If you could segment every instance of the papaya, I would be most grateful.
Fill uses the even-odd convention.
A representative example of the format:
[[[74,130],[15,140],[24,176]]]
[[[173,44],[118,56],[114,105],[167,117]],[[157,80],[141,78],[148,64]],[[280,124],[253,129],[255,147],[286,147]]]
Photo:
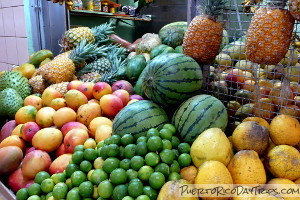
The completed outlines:
[[[169,47],[168,45],[162,44],[160,45],[159,45],[153,48],[150,54],[150,58],[152,59],[157,56],[161,54],[167,47]]]
[[[17,169],[20,165],[23,158],[23,153],[21,149],[19,147],[15,146],[8,146],[0,149],[0,176],[9,174]]]
[[[53,54],[50,50],[48,50],[44,49],[34,53],[32,56],[30,56],[28,63],[35,65],[37,67],[39,67],[40,63],[46,59],[47,58],[48,58],[52,59],[54,55]]]
[[[146,58],[142,55],[137,55],[129,61],[126,70],[126,75],[128,79],[132,81],[136,81],[139,77],[143,70],[146,66],[147,65]]]

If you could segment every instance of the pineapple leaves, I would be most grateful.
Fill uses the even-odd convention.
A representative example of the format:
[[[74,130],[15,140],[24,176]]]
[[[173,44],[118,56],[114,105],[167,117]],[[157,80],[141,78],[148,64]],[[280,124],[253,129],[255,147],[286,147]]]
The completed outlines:
[[[110,41],[109,36],[110,35],[116,33],[114,32],[115,26],[112,25],[112,23],[105,23],[93,28],[92,29],[93,34],[94,32],[95,38],[95,42],[97,45],[104,44]]]
[[[199,0],[199,6],[197,7],[201,15],[206,15],[214,19],[215,19],[220,15],[221,15],[227,1],[228,0]]]

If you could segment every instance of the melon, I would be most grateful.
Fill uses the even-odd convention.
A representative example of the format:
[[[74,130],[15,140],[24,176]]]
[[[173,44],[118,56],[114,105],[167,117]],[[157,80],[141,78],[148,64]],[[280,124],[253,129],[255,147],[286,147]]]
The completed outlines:
[[[223,131],[225,130],[228,122],[228,117],[226,108],[222,102],[213,96],[209,95],[201,94],[203,95],[197,95],[187,100],[180,105],[173,115],[172,122],[180,134],[181,139],[186,142],[191,144],[198,137],[200,133],[210,128],[219,128]]]
[[[163,44],[165,44],[174,48],[176,48],[176,46],[182,45],[185,32],[184,30],[178,27],[174,26],[170,26],[168,27],[163,29],[159,31],[159,36],[161,39]]]
[[[185,21],[176,21],[178,22],[173,22],[166,25],[161,28],[161,30],[162,30],[169,27],[177,27],[182,29],[183,31],[184,29],[184,33],[186,31],[188,27],[188,23]]]
[[[162,54],[156,57],[147,65],[142,74],[142,87],[145,94],[149,99],[156,103],[165,107],[170,107],[174,105],[178,105],[187,99],[197,94],[199,94],[202,86],[202,71],[198,63],[192,58],[186,55],[178,53],[169,53],[165,54]]]
[[[165,111],[161,107],[154,103],[148,100],[141,100],[130,104],[125,107],[118,113],[114,119],[113,126],[113,134],[117,134],[121,136],[125,134],[132,134],[136,138],[140,136],[145,136],[147,132],[150,128],[156,128],[160,129],[166,123],[168,123],[168,117]]]

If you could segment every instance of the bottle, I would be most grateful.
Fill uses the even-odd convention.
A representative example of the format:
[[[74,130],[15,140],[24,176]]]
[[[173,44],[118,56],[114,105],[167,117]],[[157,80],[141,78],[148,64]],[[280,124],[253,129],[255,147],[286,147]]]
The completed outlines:
[[[104,2],[100,5],[102,5],[102,12],[108,12],[109,10],[108,3],[106,2]]]
[[[93,10],[96,11],[101,11],[101,0],[94,0],[93,3],[94,1],[93,6]]]

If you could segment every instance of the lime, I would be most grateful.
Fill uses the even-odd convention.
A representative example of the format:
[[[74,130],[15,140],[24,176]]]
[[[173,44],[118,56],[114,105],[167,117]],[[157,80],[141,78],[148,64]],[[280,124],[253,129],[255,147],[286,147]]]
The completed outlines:
[[[97,148],[98,149],[104,146],[105,145],[103,140],[99,142],[98,141]]]
[[[56,173],[58,174],[53,174],[51,177],[53,180],[55,184],[62,182],[65,182],[67,178],[65,173]]]
[[[190,155],[186,153],[181,154],[178,158],[178,162],[181,167],[186,167],[190,165],[192,160]]]
[[[166,149],[164,149],[164,150],[159,153],[161,154],[159,154],[162,161],[163,162],[169,164],[171,164],[175,158],[175,154],[172,150]]]
[[[159,136],[163,139],[171,140],[173,135],[172,131],[168,129],[161,129],[159,132]]]
[[[119,151],[119,146],[116,144],[110,144],[109,146],[108,144],[107,155],[109,157],[117,157],[115,156],[119,155],[120,149]]]
[[[163,146],[162,139],[158,136],[153,136],[149,138],[147,142],[147,147],[149,151],[154,152],[159,151],[161,150]]]
[[[163,149],[172,149],[172,144],[170,140],[164,139],[162,140],[163,144]]]
[[[79,191],[77,190],[71,189],[73,190],[70,190],[67,194],[66,200],[81,200],[81,196],[79,195]]]
[[[94,169],[90,170],[87,174],[87,177],[88,181],[91,181],[91,177],[92,173],[96,170]]]
[[[136,200],[150,200],[150,198],[146,195],[141,195],[137,197]]]
[[[83,197],[92,197],[94,191],[94,187],[92,183],[89,181],[84,181],[86,182],[82,182],[79,186],[79,194]]]
[[[45,195],[41,195],[40,198],[40,200],[46,200],[46,196]]]
[[[69,190],[73,188],[73,185],[71,181],[71,178],[68,178],[65,183],[67,184],[65,185],[67,185]]]
[[[132,197],[137,197],[143,193],[143,183],[140,181],[132,181],[134,180],[130,181],[129,185],[128,186],[128,194]]]
[[[40,184],[36,183],[34,183],[28,187],[28,193],[30,196],[35,195],[40,195],[42,193]]]
[[[114,158],[110,157],[112,158],[107,158],[104,162],[102,166],[102,168],[106,173],[110,173],[115,169],[119,168],[120,162],[117,158]]]
[[[84,149],[92,148],[95,149],[97,145],[95,139],[91,138],[89,138],[84,142],[83,146],[84,144]]]
[[[134,144],[130,144],[126,146],[124,150],[124,153],[125,157],[130,159],[135,155],[136,151],[136,145]]]
[[[118,169],[113,170],[110,175],[110,181],[115,185],[117,185],[125,183],[127,179],[127,175],[125,170],[121,168],[116,168]]]
[[[100,197],[96,200],[109,200],[109,198],[104,198]]]
[[[51,196],[53,199],[52,192],[48,193],[46,196],[46,200],[48,200]]]
[[[72,158],[72,162],[75,164],[79,164],[83,161],[84,157],[84,155],[83,151],[77,151],[73,153]]]
[[[145,142],[139,142],[138,144],[137,142],[136,151],[136,155],[143,156],[147,153],[148,149],[147,151],[147,143]]]
[[[112,135],[110,138],[112,144],[120,145],[121,143],[121,136],[119,135]]]
[[[93,168],[93,166],[89,161],[85,160],[81,162],[80,165],[80,170],[87,173]]]
[[[126,149],[122,146],[120,146],[119,149],[120,151],[119,156],[120,158],[124,158],[125,157],[125,153],[124,149]]]
[[[85,148],[84,155],[84,159],[88,160],[89,161],[93,161],[98,157],[97,150],[96,150],[92,148],[87,148],[86,150]]]
[[[148,166],[144,166],[140,168],[138,172],[138,178],[143,181],[149,181],[147,180],[151,177],[150,176],[154,171],[152,167]]]
[[[113,193],[113,188],[114,190],[112,183],[107,180],[103,181],[99,184],[98,189],[98,193],[100,197],[105,198],[109,198],[111,197]]]
[[[41,184],[41,188],[42,192],[47,193],[52,192],[53,189],[55,185],[54,181],[50,178],[46,178],[48,179],[43,180]]]
[[[23,188],[19,190],[18,191],[16,194],[16,196],[17,200],[27,200],[28,196],[29,198],[28,190],[25,188]]]
[[[92,197],[93,199],[97,199],[99,197],[98,190],[98,185],[94,185]]]
[[[175,172],[179,173],[180,171],[180,167],[179,163],[175,160],[174,160],[170,167],[170,172],[173,173],[171,172]]]
[[[159,189],[164,185],[165,181],[165,176],[160,172],[155,172],[153,173],[152,173],[149,179],[149,183],[151,187],[155,189]]]
[[[86,181],[87,177],[86,174],[81,171],[75,171],[71,176],[71,180],[72,184],[76,187],[80,185],[82,182]]]
[[[128,186],[126,185],[119,185],[115,187],[113,191],[113,195],[112,196],[114,200],[121,200],[126,196],[128,195]]]
[[[108,178],[108,174],[102,169],[95,169],[91,175],[91,179],[90,177],[92,183],[96,185],[99,185],[101,181],[107,180]]]
[[[179,153],[189,153],[190,151],[190,145],[187,143],[181,143],[178,145],[178,149]]]
[[[93,164],[94,168],[97,169],[102,169],[102,164],[103,166],[104,159],[103,159],[100,157],[96,158],[96,159]]]
[[[104,144],[108,145],[113,143],[112,142],[111,137],[110,136],[108,139],[107,137],[104,141]]]
[[[36,183],[41,184],[43,180],[48,179],[46,178],[50,178],[50,174],[48,172],[44,171],[41,171],[37,173],[34,180],[35,182]]]
[[[37,195],[33,195],[31,196],[26,200],[41,200],[41,198]]]
[[[134,198],[129,196],[125,196],[125,197],[121,199],[123,200],[134,200]]]
[[[125,169],[123,170],[128,170],[130,167],[130,159],[125,159],[127,158],[123,159],[120,163],[120,168]]]
[[[146,136],[140,136],[136,141],[136,143],[143,142],[147,142],[147,138],[148,139]]]
[[[154,128],[150,128],[147,132],[146,136],[147,136],[148,139],[153,136],[159,136],[159,132],[158,129]]]
[[[140,156],[135,156],[131,159],[130,164],[131,168],[135,170],[139,170],[144,164],[144,158]]]
[[[68,188],[66,184],[64,183],[59,183],[55,185],[53,189],[52,194],[55,199],[63,199],[67,196]]]
[[[128,169],[126,172],[128,179],[131,180],[136,179],[138,176],[138,172],[132,169]]]
[[[177,148],[180,143],[180,141],[178,137],[174,136],[172,136],[171,140],[172,146],[173,148]]]
[[[151,200],[156,200],[158,195],[157,191],[152,188],[149,186],[145,186],[143,189],[143,194],[147,195],[150,199]]]
[[[168,180],[169,181],[178,180],[182,179],[181,178],[180,174],[176,172],[173,172],[169,175]]]
[[[172,132],[173,136],[176,132],[176,127],[172,124],[166,123],[168,124],[164,124],[163,129],[168,129]]]
[[[159,172],[163,174],[164,176],[168,177],[170,173],[170,169],[168,165],[165,163],[162,163],[158,164],[155,168],[155,172]]]
[[[133,144],[134,142],[134,137],[130,134],[126,134],[122,136],[121,140],[121,144],[124,146],[128,145],[129,144]]]
[[[151,153],[147,153],[145,157],[145,161],[147,165],[151,166],[155,166],[160,162],[160,158],[159,155],[153,152],[149,152]]]
[[[99,149],[98,152],[98,156],[99,156],[104,159],[108,158],[107,152],[108,150],[108,145],[104,145],[104,146],[100,148],[100,155],[99,153]]]
[[[84,151],[84,145],[78,145],[74,148],[74,152],[79,151]]]
[[[67,166],[65,170],[66,175],[67,177],[71,177],[71,176],[73,173],[74,172],[79,170],[79,166],[76,164],[71,164],[67,165]]]
[[[172,151],[173,151],[175,155],[175,159],[177,159],[179,156],[180,155],[177,149],[172,149]]]

